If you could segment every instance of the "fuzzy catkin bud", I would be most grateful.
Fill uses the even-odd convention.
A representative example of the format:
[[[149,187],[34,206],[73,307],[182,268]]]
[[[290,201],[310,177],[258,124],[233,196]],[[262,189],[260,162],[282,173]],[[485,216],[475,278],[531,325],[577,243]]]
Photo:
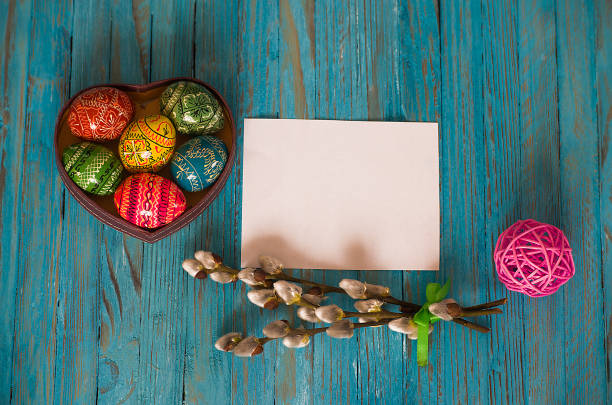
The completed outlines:
[[[216,255],[211,252],[199,250],[195,252],[194,256],[207,270],[212,270],[218,267],[222,262],[220,257]]]
[[[263,347],[257,338],[253,336],[249,336],[238,343],[233,350],[233,354],[239,357],[251,357],[255,355],[259,354],[263,352]]]
[[[431,304],[428,309],[432,314],[436,316],[445,321],[449,321],[453,319],[453,316],[449,312],[448,304],[456,304],[456,300],[449,298],[436,303]]]
[[[382,306],[384,302],[378,299],[373,298],[373,299],[355,301],[354,306],[358,312],[362,313],[379,312],[382,310]]]
[[[334,322],[331,326],[327,328],[326,332],[328,336],[335,338],[350,338],[354,335],[353,324],[349,320],[345,319],[338,321]]]
[[[265,274],[263,271],[251,268],[245,268],[238,273],[238,279],[250,286],[260,286],[264,284],[263,282],[265,279]],[[259,272],[264,273],[263,280]]]
[[[297,311],[297,316],[301,319],[308,322],[315,323],[319,322],[319,320],[316,315],[314,309],[306,307],[299,307]]]
[[[282,263],[277,259],[269,256],[264,255],[259,257],[259,261],[264,271],[269,274],[276,274],[281,273],[284,267]]]
[[[339,285],[351,298],[356,299],[363,299],[367,298],[365,294],[366,292],[366,284],[360,281],[352,279],[344,279],[340,281]]]
[[[192,259],[185,259],[182,264],[183,269],[191,276],[195,278],[206,278],[206,272],[204,267],[198,260]]]
[[[390,294],[390,290],[388,287],[377,285],[366,283],[365,284],[366,290],[365,295],[368,297],[382,297],[389,296]]]
[[[270,323],[263,329],[263,333],[265,337],[272,338],[280,338],[284,337],[289,333],[291,329],[286,321],[282,320],[278,320]]]
[[[214,281],[223,284],[229,283],[233,282],[237,280],[237,275],[224,272],[222,272],[216,271],[218,272],[213,272],[208,276]]]
[[[418,333],[418,327],[411,318],[401,317],[403,318],[399,318],[392,320],[394,321],[389,322],[388,326],[392,331],[400,333],[405,334],[412,340],[416,340]]]
[[[283,338],[282,342],[285,347],[292,348],[302,348],[308,345],[310,341],[310,337],[308,334],[301,332],[294,332],[289,335]]]
[[[296,303],[300,301],[302,293],[302,288],[295,284],[284,280],[281,280],[274,283],[274,290],[279,298],[287,305],[291,305]]]
[[[411,318],[401,317],[389,322],[388,326],[391,330],[399,333],[406,334],[409,339],[413,340],[417,340],[418,336],[418,326]],[[434,326],[430,325],[429,330],[429,335],[433,331],[433,327]]]
[[[271,309],[275,309],[278,305],[279,301],[274,290],[268,289],[260,289],[256,290],[250,290],[247,294],[248,299],[254,304],[262,308]]]
[[[232,332],[222,336],[216,341],[214,346],[217,350],[229,352],[233,350],[238,343],[242,340],[242,336],[240,333]]]
[[[322,306],[316,309],[315,312],[316,316],[323,321],[328,323],[332,323],[340,320],[344,318],[344,313],[342,309],[336,305],[332,304],[333,305]]]
[[[309,294],[306,294],[302,295],[302,298],[308,302],[316,306],[320,305],[321,302],[326,298],[325,296]]]

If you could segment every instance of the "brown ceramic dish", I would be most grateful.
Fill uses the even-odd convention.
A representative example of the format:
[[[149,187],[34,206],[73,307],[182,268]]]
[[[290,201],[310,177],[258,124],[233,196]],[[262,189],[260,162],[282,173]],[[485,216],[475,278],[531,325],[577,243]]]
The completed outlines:
[[[63,107],[59,113],[55,126],[54,143],[56,164],[63,182],[70,193],[85,209],[102,222],[117,230],[149,243],[153,243],[174,233],[192,221],[208,207],[220,192],[231,172],[235,156],[236,130],[230,109],[221,95],[208,84],[193,78],[173,78],[144,85],[106,84],[84,89],[72,97]],[[186,80],[202,84],[217,97],[223,108],[225,116],[224,128],[215,134],[224,142],[229,152],[228,160],[219,177],[213,185],[200,192],[184,192],[187,202],[187,207],[184,213],[172,222],[162,227],[151,230],[141,228],[121,218],[117,212],[113,200],[113,195],[101,197],[87,193],[78,187],[69,177],[62,164],[62,152],[68,146],[82,141],[70,132],[67,120],[69,107],[75,98],[81,93],[94,87],[107,86],[114,87],[128,93],[134,105],[135,111],[133,120],[147,115],[160,113],[159,98],[166,87],[172,83],[181,80]],[[118,140],[103,144],[116,153],[118,146]],[[176,148],[191,138],[178,134]],[[158,174],[171,179],[168,164]]]

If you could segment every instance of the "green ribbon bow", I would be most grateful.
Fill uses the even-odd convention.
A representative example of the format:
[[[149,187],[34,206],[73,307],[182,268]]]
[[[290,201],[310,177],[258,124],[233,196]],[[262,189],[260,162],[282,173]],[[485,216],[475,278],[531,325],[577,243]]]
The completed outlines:
[[[448,293],[450,288],[450,278],[443,286],[438,283],[428,283],[426,287],[426,297],[427,301],[415,315],[413,319],[418,328],[417,331],[417,362],[419,366],[427,366],[428,362],[428,338],[430,325],[440,320],[441,319],[434,315],[428,309],[431,304],[438,302],[444,299]]]

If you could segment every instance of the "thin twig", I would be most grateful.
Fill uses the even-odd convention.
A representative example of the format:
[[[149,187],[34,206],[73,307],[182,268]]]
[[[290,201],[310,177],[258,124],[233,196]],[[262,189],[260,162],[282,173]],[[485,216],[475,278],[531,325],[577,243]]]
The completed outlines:
[[[469,328],[476,331],[483,333],[488,333],[491,331],[489,328],[473,323],[462,318],[453,318],[452,320],[453,322]]]
[[[402,313],[397,313],[386,311],[380,311],[378,312],[369,312],[365,313],[355,312],[344,312],[344,317],[347,318],[356,317],[363,318],[386,319],[395,319],[399,318],[406,317],[406,314]]]
[[[477,317],[481,316],[499,314],[503,313],[502,309],[500,308],[491,308],[489,309],[478,310],[476,311],[463,309],[461,312],[460,316],[467,317]]]
[[[477,305],[463,308],[466,311],[473,311],[477,310],[490,308],[495,307],[502,305],[503,305],[507,302],[507,298],[503,298],[498,300],[497,300]]]
[[[313,286],[321,288],[323,293],[328,292],[345,293],[345,291],[338,287],[328,285],[320,283],[302,279],[291,276],[282,272],[277,274],[269,275],[273,277],[273,278],[283,280],[301,283],[302,284]]]

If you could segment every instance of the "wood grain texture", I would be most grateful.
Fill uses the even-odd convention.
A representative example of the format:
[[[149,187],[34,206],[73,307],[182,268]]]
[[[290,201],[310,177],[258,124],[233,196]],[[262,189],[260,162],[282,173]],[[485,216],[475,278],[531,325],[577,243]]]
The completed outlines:
[[[12,392],[13,357],[16,310],[16,290],[22,283],[23,277],[15,270],[21,268],[19,252],[20,247],[21,211],[20,201],[14,197],[22,195],[23,185],[20,181],[24,163],[23,154],[25,139],[11,137],[12,133],[24,133],[26,124],[28,66],[30,54],[30,24],[31,4],[26,4],[20,7],[13,3],[3,3],[0,7],[0,32],[4,32],[3,50],[0,54],[0,140],[1,144],[0,179],[0,204],[2,208],[0,219],[2,229],[0,247],[0,276],[2,280],[0,289],[1,305],[4,310],[0,316],[0,362],[3,366],[0,370],[0,402],[10,403]]]
[[[110,404],[131,403],[138,401],[140,382],[139,364],[141,360],[142,312],[142,264],[143,242],[115,231],[103,225],[101,244],[98,249],[101,260],[100,280],[102,291],[99,306],[101,312],[100,319],[97,384],[97,402]],[[136,4],[127,8],[116,2],[109,4],[111,25],[109,35],[111,43],[105,64],[109,67],[109,82],[146,83],[149,79],[150,32],[148,27],[144,33],[138,28],[143,26],[149,27],[150,17],[149,6]]]
[[[607,402],[612,404],[612,391],[611,387],[612,375],[612,271],[612,211],[612,156],[610,152],[612,137],[612,40],[612,26],[603,22],[612,20],[612,3],[604,0],[596,2],[595,11],[597,26],[596,43],[596,80],[597,102],[597,125],[599,144],[598,154],[599,158],[600,204],[600,230],[602,249],[602,279],[604,323],[604,344],[606,355],[605,360],[605,374],[607,386]]]
[[[64,403],[87,403],[96,400],[98,392],[97,386],[99,369],[98,356],[100,340],[102,298],[104,289],[101,283],[103,263],[100,248],[103,244],[101,232],[103,226],[89,214],[63,190],[65,203],[62,231],[62,243],[57,273],[59,284],[58,316],[55,379],[55,400]],[[72,25],[71,31],[67,32],[70,49],[70,65],[65,76],[69,81],[69,96],[75,94],[89,83],[105,83],[108,79],[108,64],[110,48],[109,37],[110,25],[98,30],[89,29],[99,15],[102,19],[109,19],[108,2],[87,1],[75,4],[68,18]],[[74,223],[83,228],[84,232],[77,233],[72,231]]]
[[[316,2],[312,0],[290,0],[279,2],[278,17],[278,100],[279,118],[287,118],[310,119],[320,114],[317,104],[317,90],[320,85],[325,85],[325,81],[318,83],[315,70],[316,62],[315,48],[317,38],[314,30]],[[326,356],[319,345],[320,339],[314,339],[310,346],[298,353],[287,350],[281,344],[274,344],[275,358],[274,365],[275,371],[274,398],[281,403],[317,403],[317,398],[309,387],[314,385],[315,375],[313,375],[316,359]],[[297,323],[303,323],[290,311],[284,311],[288,314],[280,318],[276,314],[275,319],[285,318]],[[304,271],[298,276],[311,278],[317,272]]]
[[[570,322],[566,321],[566,342],[572,354],[566,361],[567,368],[574,371],[574,376],[565,387],[567,401],[576,400],[587,403],[600,401],[607,398],[605,364],[604,306],[603,302],[600,230],[598,138],[597,133],[596,50],[596,12],[593,3],[577,9],[571,2],[561,1],[557,4],[557,27],[566,27],[557,40],[557,54],[559,70],[559,117],[560,151],[562,210],[561,223],[574,250],[574,259],[579,271],[572,281],[572,294],[568,294],[565,305]],[[586,370],[603,370],[597,374]]]
[[[483,10],[483,25],[484,47],[483,57],[484,71],[483,91],[486,179],[485,199],[486,213],[486,252],[493,252],[498,234],[519,218],[519,204],[521,181],[521,151],[519,67],[520,40],[518,32],[521,19],[516,2],[490,2]],[[529,354],[522,355],[528,345],[524,340],[524,333],[516,333],[523,328],[523,321],[518,317],[524,309],[523,300],[510,296],[510,301],[500,319],[491,323],[492,333],[490,344],[490,372],[487,377],[488,393],[493,403],[523,403],[525,393],[525,359]],[[494,278],[488,277],[486,299],[508,295]],[[487,265],[486,270],[490,275],[491,270]]]
[[[57,348],[61,346],[63,325],[67,319],[63,317],[61,305],[62,278],[62,230],[66,218],[61,217],[63,206],[63,188],[54,176],[42,181],[40,174],[53,172],[52,160],[51,115],[56,112],[68,95],[70,78],[63,73],[70,70],[70,34],[72,30],[72,15],[70,2],[33,2],[30,11],[30,40],[26,87],[28,97],[24,100],[25,112],[25,127],[21,135],[23,164],[18,181],[22,184],[21,194],[11,197],[20,201],[20,207],[17,216],[21,216],[18,233],[20,239],[15,270],[19,281],[15,297],[15,318],[12,366],[11,401],[17,403],[38,401],[47,402],[59,401],[59,395],[54,388],[58,385],[57,370],[60,366],[57,361]],[[90,376],[83,375],[73,381],[76,390],[86,391]],[[71,329],[77,334],[84,336],[89,325],[86,321]],[[76,371],[89,359],[79,359],[72,369]],[[83,259],[91,259],[92,254],[84,254]],[[49,121],[40,120],[48,114]]]
[[[556,45],[555,2],[549,0],[519,4],[518,15],[518,66],[519,90],[518,105],[520,127],[520,180],[518,205],[520,214],[515,220],[528,217],[564,228],[560,222],[560,170],[557,71]],[[556,384],[565,378],[566,364],[562,353],[550,351],[549,345],[554,346],[563,345],[566,338],[563,333],[565,316],[554,316],[555,310],[563,305],[563,294],[555,294],[545,301],[526,297],[522,301],[522,313],[533,307],[538,315],[525,319],[523,327],[524,332],[523,343],[530,348],[522,361],[524,398],[535,402],[558,403],[565,401],[565,392]]]
[[[271,404],[534,403],[612,403],[612,161],[609,153],[612,124],[612,2],[603,0],[581,4],[567,0],[510,1],[344,0],[249,0],[207,1],[120,0],[54,1],[21,0],[0,3],[0,32],[5,33],[0,54],[0,304],[5,309],[0,316],[0,403],[106,403]],[[266,312],[248,303],[244,285],[222,285],[190,279],[179,266],[196,249],[214,250],[233,266],[240,263],[242,120],[247,117],[437,121],[440,126],[441,225],[441,272],[293,271],[299,275],[333,284],[346,277],[392,286],[393,293],[415,303],[423,300],[425,284],[453,277],[452,297],[467,305],[507,296],[510,300],[503,315],[481,321],[493,329],[485,336],[451,324],[437,324],[430,343],[430,366],[417,369],[415,343],[384,328],[357,331],[353,339],[340,342],[318,335],[306,349],[292,351],[277,343],[266,344],[262,357],[251,359],[234,358],[211,347],[217,337],[234,329],[259,336],[264,325],[274,319],[298,321],[290,307]],[[83,87],[106,82],[140,83],[182,75],[208,81],[224,95],[235,116],[238,132],[238,152],[231,176],[217,200],[187,228],[151,246],[100,224],[66,194],[52,163],[52,124],[63,102]],[[534,299],[507,291],[495,277],[491,255],[499,232],[517,220],[529,217],[563,228],[575,252],[576,276],[552,297]],[[347,245],[347,254],[367,255],[367,247]],[[351,310],[351,300],[333,297],[344,309]]]

